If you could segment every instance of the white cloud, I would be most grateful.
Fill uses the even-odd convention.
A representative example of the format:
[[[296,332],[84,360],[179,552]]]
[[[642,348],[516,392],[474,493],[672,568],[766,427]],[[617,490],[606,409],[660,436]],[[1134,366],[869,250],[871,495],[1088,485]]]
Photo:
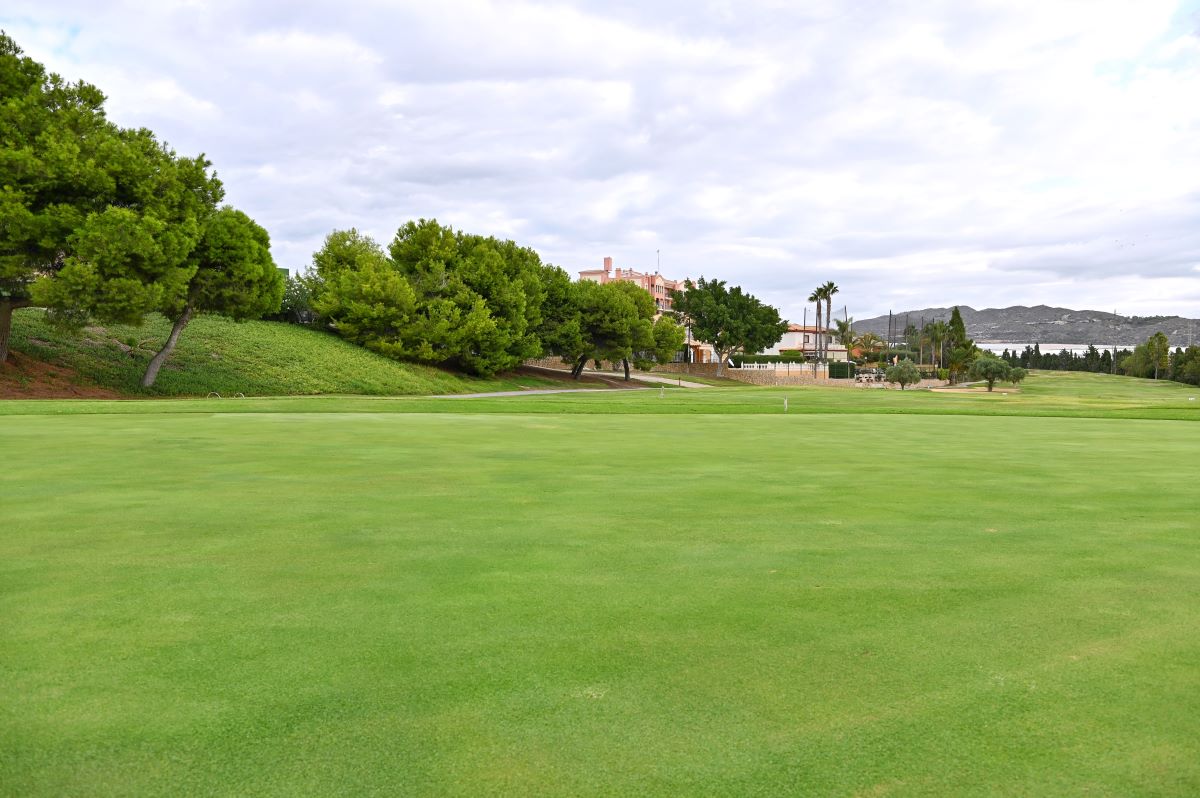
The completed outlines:
[[[797,318],[813,285],[834,278],[852,315],[958,302],[975,306],[1042,303],[1200,316],[1200,187],[1200,52],[1196,21],[1171,0],[985,1],[907,0],[885,7],[757,2],[456,2],[254,3],[45,3],[11,0],[0,13],[0,24],[34,56],[59,72],[100,85],[119,124],[150,126],[182,153],[207,152],[236,204],[269,227],[279,263],[301,269],[329,229],[354,225],[386,241],[404,220],[425,215],[473,231],[515,237],[570,270],[593,266],[606,254],[623,266],[654,267],[658,250],[666,274],[723,276],[778,304]]]

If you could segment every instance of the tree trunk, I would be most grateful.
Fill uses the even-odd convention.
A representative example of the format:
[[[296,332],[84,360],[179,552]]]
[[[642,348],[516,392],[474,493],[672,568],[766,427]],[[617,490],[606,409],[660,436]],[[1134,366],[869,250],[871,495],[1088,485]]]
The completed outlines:
[[[716,376],[723,376],[725,367],[726,356],[724,353],[718,352],[714,348],[714,354],[717,359],[717,365]]]
[[[572,375],[575,380],[579,380],[581,378],[582,372],[586,364],[588,357],[587,355],[583,355],[572,370]]]
[[[816,308],[817,328],[815,339],[816,339],[816,355],[818,362],[823,359],[823,354],[822,350],[823,344],[821,333],[820,333],[822,321],[822,311],[820,302],[818,301]]]
[[[622,360],[624,371],[624,377],[625,381],[630,381],[630,366],[629,361],[626,357]]]
[[[151,359],[141,383],[142,387],[147,388],[153,386],[161,367],[173,351],[182,332],[192,317],[192,309],[189,304],[175,322],[164,347]]]
[[[15,303],[10,300],[0,302],[0,367],[4,366],[7,359],[10,338],[11,334],[12,318],[15,307]]]
[[[826,315],[825,322],[827,331],[833,322],[832,315],[832,299],[830,294],[826,300]],[[828,348],[829,336],[827,335],[825,340],[826,354],[826,358],[828,361]]]

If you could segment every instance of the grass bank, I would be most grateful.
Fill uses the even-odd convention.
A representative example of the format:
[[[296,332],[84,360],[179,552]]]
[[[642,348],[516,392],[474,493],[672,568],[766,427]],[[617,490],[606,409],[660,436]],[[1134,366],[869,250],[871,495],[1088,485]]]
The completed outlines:
[[[235,322],[219,316],[200,316],[190,323],[153,389],[142,389],[139,384],[149,360],[166,339],[171,324],[163,317],[152,314],[141,328],[118,325],[88,327],[78,334],[63,332],[46,323],[41,309],[25,309],[15,313],[12,347],[15,351],[69,370],[85,382],[130,396],[205,396],[212,391],[229,396],[240,392],[248,396],[336,394],[377,395],[420,395],[508,390],[558,385],[554,381],[534,376],[511,376],[482,380],[431,367],[395,362],[323,332],[277,322]]]

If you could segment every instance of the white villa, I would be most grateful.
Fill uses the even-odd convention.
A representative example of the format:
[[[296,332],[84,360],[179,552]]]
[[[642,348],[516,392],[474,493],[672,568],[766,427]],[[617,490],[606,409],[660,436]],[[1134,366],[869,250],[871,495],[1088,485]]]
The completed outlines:
[[[819,343],[824,345],[828,361],[846,361],[848,357],[847,349],[837,341],[829,330],[814,326],[806,326],[790,323],[787,330],[779,342],[769,349],[764,350],[759,354],[770,355],[778,355],[799,352],[804,353],[807,359],[815,359]]]

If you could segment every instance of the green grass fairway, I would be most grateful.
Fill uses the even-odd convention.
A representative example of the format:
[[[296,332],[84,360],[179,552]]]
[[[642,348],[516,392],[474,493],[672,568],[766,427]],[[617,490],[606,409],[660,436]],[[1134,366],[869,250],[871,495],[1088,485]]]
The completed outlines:
[[[142,401],[67,401],[13,400],[0,402],[0,416],[34,414],[250,413],[456,413],[695,415],[724,414],[783,414],[786,398],[789,414],[891,414],[1029,416],[1200,421],[1200,388],[1178,383],[1102,375],[1051,373],[1036,374],[1017,392],[936,393],[932,392],[819,387],[759,388],[748,386],[681,390],[662,384],[640,390],[601,393],[573,392],[542,396],[511,396],[447,401],[425,397],[308,397]]]
[[[1200,430],[1187,395],[1144,382],[1042,377],[1009,398],[843,391],[789,395],[802,412],[779,413],[780,391],[718,389],[489,400],[263,400],[240,402],[9,403],[0,426],[0,796],[199,795],[1193,796],[1200,792]]]

